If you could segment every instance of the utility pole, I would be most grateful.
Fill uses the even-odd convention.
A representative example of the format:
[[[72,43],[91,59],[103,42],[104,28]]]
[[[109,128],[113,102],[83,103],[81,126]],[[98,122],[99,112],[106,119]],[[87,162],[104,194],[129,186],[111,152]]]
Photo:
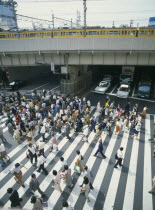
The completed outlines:
[[[72,19],[71,17],[71,29],[73,25]]]
[[[87,9],[86,4],[86,0],[83,0],[84,12],[84,37],[86,37],[86,13]]]
[[[54,14],[52,14],[52,21],[53,31],[54,29]]]

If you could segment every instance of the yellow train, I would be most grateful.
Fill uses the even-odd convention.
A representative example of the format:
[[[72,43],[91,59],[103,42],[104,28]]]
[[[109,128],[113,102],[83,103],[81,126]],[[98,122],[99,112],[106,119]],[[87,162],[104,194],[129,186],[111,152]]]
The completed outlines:
[[[41,38],[67,38],[80,37],[84,37],[84,29],[58,29],[56,30],[44,30],[28,31],[8,32],[0,32],[0,40],[5,39],[22,39]],[[155,37],[155,28],[151,27],[144,27],[142,28],[87,28],[86,31],[86,37]]]

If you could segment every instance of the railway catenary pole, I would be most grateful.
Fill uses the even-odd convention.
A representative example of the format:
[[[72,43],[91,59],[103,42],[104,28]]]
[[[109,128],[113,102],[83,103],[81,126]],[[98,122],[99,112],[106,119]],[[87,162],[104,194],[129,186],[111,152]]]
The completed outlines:
[[[86,13],[87,9],[86,4],[86,0],[83,0],[84,12],[84,37],[86,37]]]
[[[53,31],[54,29],[54,14],[52,14],[52,21]]]

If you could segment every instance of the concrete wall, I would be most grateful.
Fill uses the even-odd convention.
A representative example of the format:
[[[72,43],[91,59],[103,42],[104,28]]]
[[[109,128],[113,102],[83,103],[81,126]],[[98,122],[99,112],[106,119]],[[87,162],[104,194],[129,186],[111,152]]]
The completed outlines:
[[[0,40],[0,66],[4,67],[15,66],[35,66],[39,64],[37,63],[42,63],[42,65],[50,65],[52,61],[57,65],[155,65],[155,38],[105,38],[99,37],[101,38],[67,38],[36,39]]]
[[[28,39],[6,40],[0,40],[0,52],[26,52],[43,51],[47,52],[52,51],[69,51],[80,50],[85,51],[89,50],[90,51],[94,50],[101,51],[105,50],[112,51],[124,51],[124,50],[128,51],[132,50],[141,51],[149,50],[147,51],[154,51],[155,49],[155,38],[144,38],[136,37],[130,38],[126,37],[126,38],[119,37],[113,38],[115,37],[95,37],[93,38],[60,38]]]
[[[11,81],[20,79],[19,80],[31,81],[35,80],[42,78],[42,80],[49,75],[50,77],[51,70],[50,72],[50,67],[37,67],[31,66],[33,67],[15,67],[9,68],[7,69],[9,73],[9,80]]]

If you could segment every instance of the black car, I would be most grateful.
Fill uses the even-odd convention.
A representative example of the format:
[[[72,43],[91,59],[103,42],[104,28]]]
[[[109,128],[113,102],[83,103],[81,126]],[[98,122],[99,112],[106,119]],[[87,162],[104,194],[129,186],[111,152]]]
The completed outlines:
[[[9,89],[16,90],[21,87],[25,85],[26,83],[26,81],[19,80],[15,80],[9,83]]]

